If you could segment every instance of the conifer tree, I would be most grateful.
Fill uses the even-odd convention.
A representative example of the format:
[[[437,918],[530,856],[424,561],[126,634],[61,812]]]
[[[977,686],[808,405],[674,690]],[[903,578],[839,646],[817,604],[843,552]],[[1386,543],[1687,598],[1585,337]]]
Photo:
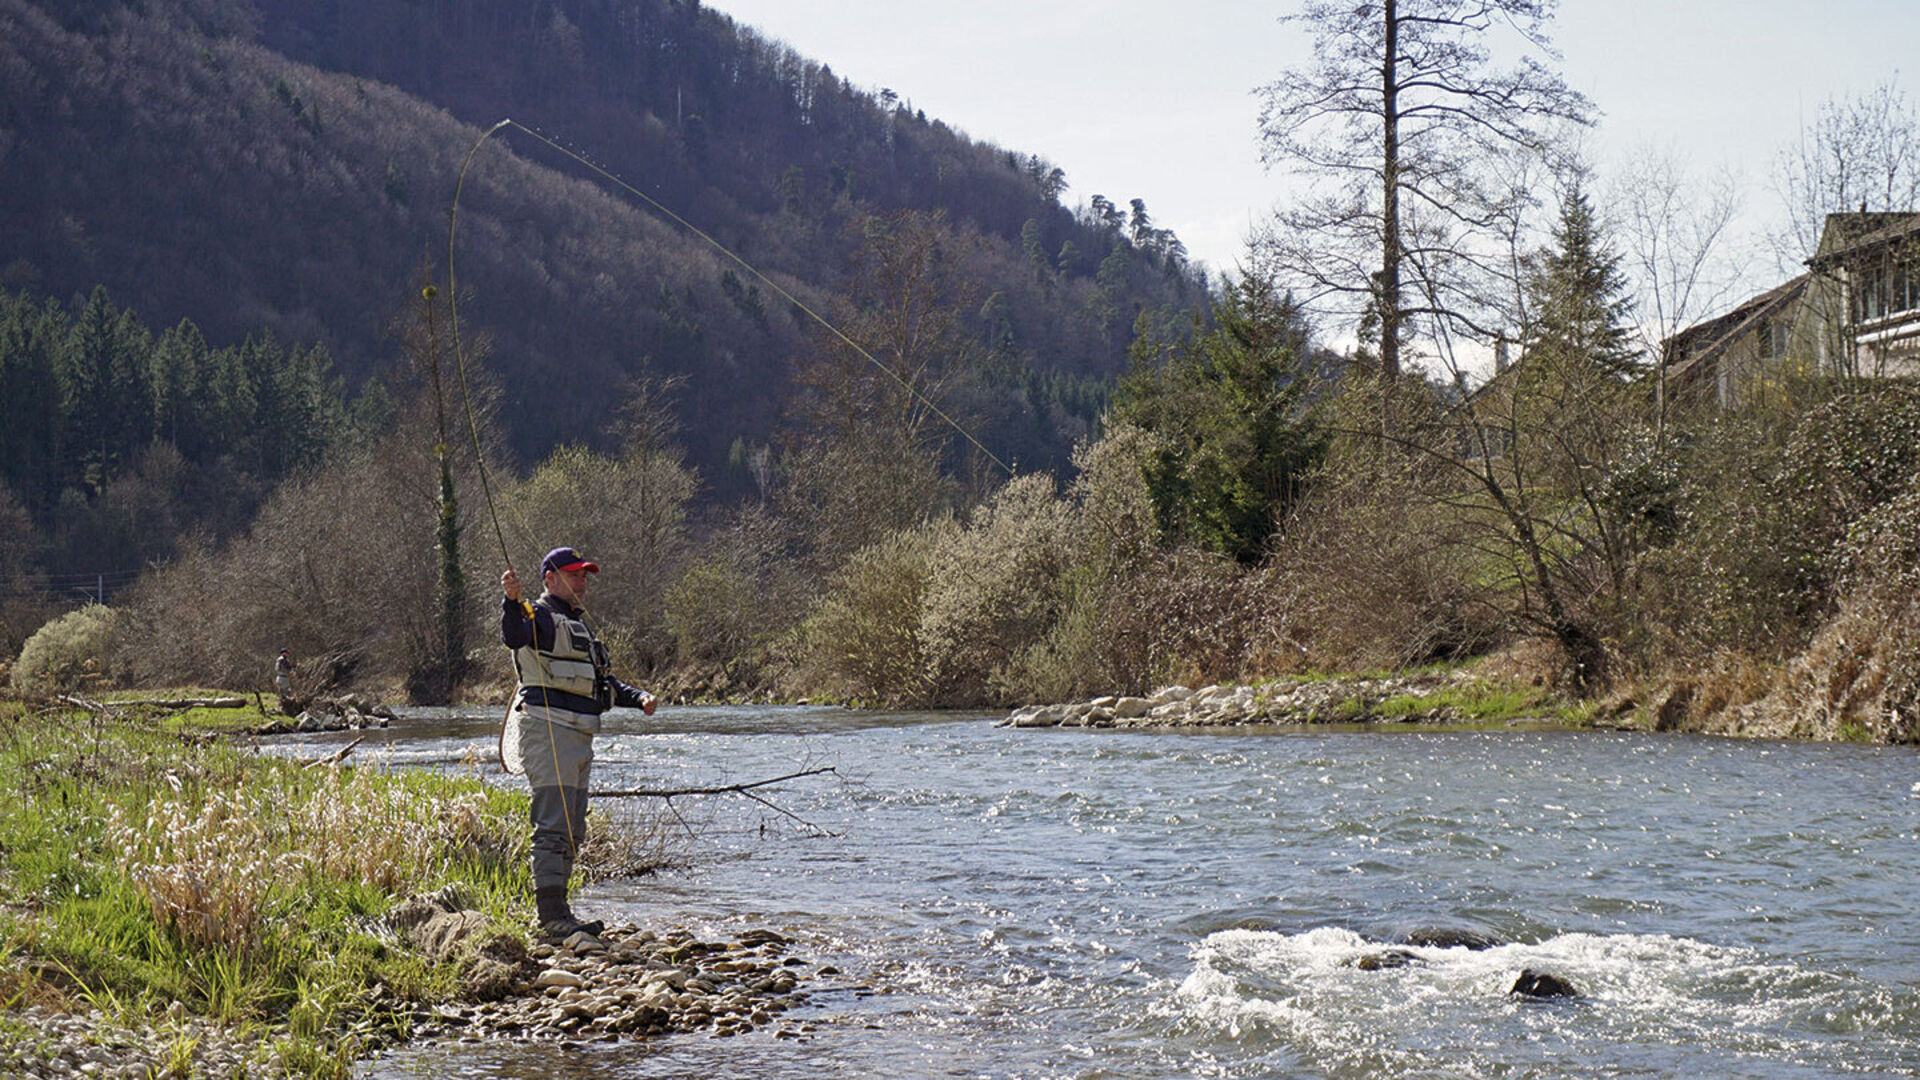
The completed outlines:
[[[1162,532],[1251,565],[1263,556],[1279,515],[1298,493],[1304,477],[1324,455],[1324,437],[1305,409],[1308,386],[1303,374],[1310,350],[1306,323],[1292,297],[1258,274],[1246,272],[1238,282],[1229,282],[1214,309],[1215,325],[1188,344],[1165,347],[1157,357],[1151,341],[1136,342],[1136,370],[1121,383],[1115,404],[1117,417],[1161,436],[1165,445],[1148,478]]]
[[[1632,302],[1620,270],[1621,255],[1603,237],[1584,188],[1576,181],[1562,198],[1559,219],[1552,233],[1553,245],[1533,258],[1526,281],[1530,325],[1527,329],[1527,352],[1531,355],[1550,354],[1562,360],[1591,362],[1603,372],[1620,378],[1634,374],[1640,362],[1629,327]]]

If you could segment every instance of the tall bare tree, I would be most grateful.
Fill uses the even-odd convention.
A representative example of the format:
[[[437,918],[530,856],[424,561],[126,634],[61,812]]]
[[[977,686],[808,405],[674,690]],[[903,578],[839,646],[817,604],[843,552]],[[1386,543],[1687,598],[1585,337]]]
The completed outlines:
[[[1263,88],[1260,127],[1263,162],[1309,178],[1314,192],[1294,208],[1280,214],[1269,239],[1278,263],[1307,304],[1377,328],[1379,369],[1390,380],[1402,371],[1402,343],[1421,334],[1463,334],[1487,342],[1499,334],[1499,315],[1486,313],[1484,276],[1501,272],[1499,233],[1513,215],[1511,187],[1497,183],[1491,163],[1516,153],[1547,154],[1560,127],[1591,122],[1592,106],[1542,62],[1557,58],[1547,33],[1555,0],[1310,0],[1284,21],[1302,23],[1313,35],[1316,60]],[[1512,68],[1495,68],[1494,47],[1520,54]]]
[[[1890,78],[1856,97],[1828,99],[1810,125],[1803,125],[1799,142],[1783,150],[1775,162],[1774,187],[1786,206],[1785,225],[1772,237],[1776,254],[1785,272],[1796,273],[1818,245],[1827,215],[1838,212],[1869,211],[1906,211],[1920,209],[1920,117],[1895,79]]]
[[[866,216],[854,222],[861,238],[846,285],[847,301],[835,315],[840,331],[816,334],[813,350],[799,358],[798,392],[788,412],[781,503],[792,520],[801,522],[823,567],[836,570],[853,552],[893,530],[913,526],[957,495],[957,487],[945,469],[967,425],[960,391],[976,375],[984,355],[963,315],[980,307],[974,284],[955,273],[965,248],[975,242],[972,235],[950,231],[943,215],[903,211],[886,216]]]

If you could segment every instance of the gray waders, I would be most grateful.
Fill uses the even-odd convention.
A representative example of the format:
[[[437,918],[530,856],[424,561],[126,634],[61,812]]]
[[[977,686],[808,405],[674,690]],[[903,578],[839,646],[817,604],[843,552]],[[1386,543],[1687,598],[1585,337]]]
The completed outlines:
[[[501,758],[508,771],[524,773],[532,790],[530,817],[532,829],[531,860],[539,922],[550,931],[570,925],[584,929],[593,925],[574,921],[566,897],[578,848],[585,835],[594,735],[600,727],[600,717],[541,704],[535,691],[530,702],[525,697],[510,710],[501,741]]]

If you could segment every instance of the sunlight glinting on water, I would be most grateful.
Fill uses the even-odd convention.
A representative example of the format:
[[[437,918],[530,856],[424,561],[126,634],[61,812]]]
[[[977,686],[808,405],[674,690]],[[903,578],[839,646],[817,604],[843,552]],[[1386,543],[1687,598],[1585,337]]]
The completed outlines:
[[[652,722],[617,714],[599,745],[597,784],[720,784],[831,764],[835,775],[777,789],[778,805],[810,826],[736,799],[687,806],[697,833],[686,870],[584,888],[579,905],[614,920],[714,933],[767,925],[791,936],[806,959],[845,973],[815,987],[806,1040],[676,1038],[582,1050],[546,1044],[408,1048],[363,1070],[370,1079],[439,1074],[497,1078],[944,1075],[1069,1078],[1486,1077],[1740,1076],[1784,1080],[1836,1075],[1920,1076],[1920,933],[1904,915],[1920,865],[1920,802],[1911,797],[1913,751],[1566,733],[1129,733],[1015,731],[964,718],[748,708],[693,710]],[[491,751],[485,720],[398,735],[388,760],[449,768]],[[1555,974],[1579,989],[1574,1000],[1522,1000],[1507,992],[1524,968]],[[1465,929],[1498,942],[1480,951],[1403,944],[1423,927]],[[1363,964],[1362,959],[1397,949],[1404,964]]]

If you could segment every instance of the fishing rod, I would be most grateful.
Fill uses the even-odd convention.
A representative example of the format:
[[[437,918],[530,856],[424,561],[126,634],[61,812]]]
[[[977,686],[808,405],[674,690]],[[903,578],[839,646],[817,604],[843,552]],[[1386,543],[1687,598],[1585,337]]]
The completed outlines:
[[[656,200],[594,162],[536,130],[506,117],[483,132],[466,154],[458,176],[448,226],[447,273],[450,332],[467,423],[490,520],[508,570],[515,568],[502,528],[479,431],[459,328],[456,264],[458,212],[466,178],[481,147],[498,131],[512,125],[642,200],[707,243],[806,314],[865,359],[881,369],[1011,476],[1013,470],[972,434],[899,375],[828,320],[724,244]],[[803,770],[768,779],[714,787],[602,791],[589,793],[592,798],[662,798],[671,809],[676,796],[738,794],[761,804],[823,835],[837,835],[803,819],[756,793],[753,789],[838,770],[828,767]],[[531,623],[533,607],[523,594],[519,603]],[[533,538],[531,526],[522,518],[518,521],[524,538]],[[572,815],[565,810],[563,789],[563,812],[571,839]],[[430,305],[433,298],[431,286],[423,294]],[[546,664],[535,647],[534,658],[545,668]],[[543,685],[543,712],[550,712]],[[550,714],[545,718],[550,731],[554,723]],[[582,620],[586,619],[585,605],[580,605]]]

